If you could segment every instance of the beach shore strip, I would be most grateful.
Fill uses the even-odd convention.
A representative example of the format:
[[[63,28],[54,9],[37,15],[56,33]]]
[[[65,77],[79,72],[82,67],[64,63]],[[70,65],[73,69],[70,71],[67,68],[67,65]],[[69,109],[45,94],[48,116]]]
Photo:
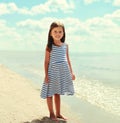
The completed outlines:
[[[49,120],[50,123],[51,123],[48,117],[49,115],[46,103],[46,100],[40,98],[40,87],[36,88],[36,86],[34,86],[33,82],[18,74],[13,71],[12,71],[3,65],[0,64],[0,123],[29,123],[33,121],[36,123],[40,122],[44,123],[43,120]],[[72,118],[73,114],[72,116],[70,109],[64,104],[62,104],[62,113],[63,111],[65,115],[70,118],[70,121],[67,121],[67,123],[72,123],[73,120],[74,122],[75,116]],[[77,121],[73,123],[78,123]]]

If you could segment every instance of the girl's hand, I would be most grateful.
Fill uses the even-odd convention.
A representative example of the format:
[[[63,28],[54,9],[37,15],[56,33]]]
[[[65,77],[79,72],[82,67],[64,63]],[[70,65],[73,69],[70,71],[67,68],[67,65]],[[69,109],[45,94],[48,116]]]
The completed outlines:
[[[72,80],[75,80],[75,76],[76,75],[72,74]]]
[[[44,82],[47,83],[49,82],[49,80],[48,76],[45,76]]]

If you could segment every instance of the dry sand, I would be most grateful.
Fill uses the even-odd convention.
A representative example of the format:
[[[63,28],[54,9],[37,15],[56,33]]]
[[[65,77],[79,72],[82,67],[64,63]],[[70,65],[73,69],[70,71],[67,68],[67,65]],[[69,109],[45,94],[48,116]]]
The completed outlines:
[[[0,65],[0,123],[55,123],[46,116],[49,116],[48,111],[46,104],[46,100],[40,98],[40,90],[35,87],[31,81],[14,72],[10,70],[6,67],[4,65]],[[77,121],[77,117],[73,116],[75,114],[72,114],[67,106],[62,104],[62,112],[64,112],[65,116],[70,117],[70,122],[68,119],[67,123],[79,123],[81,122]],[[60,123],[64,123],[66,122],[60,121],[58,122]]]

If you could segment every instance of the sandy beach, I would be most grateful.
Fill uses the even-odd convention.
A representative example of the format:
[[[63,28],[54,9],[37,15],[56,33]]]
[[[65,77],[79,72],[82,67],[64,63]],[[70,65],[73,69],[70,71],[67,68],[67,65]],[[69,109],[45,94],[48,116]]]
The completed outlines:
[[[6,67],[4,65],[0,65],[0,123],[49,123],[53,122],[47,117],[49,116],[48,111],[45,100],[40,98],[40,90],[33,85],[32,81],[29,80],[14,72],[10,70]],[[73,114],[71,114],[69,108],[64,104],[62,104],[62,113],[63,111],[65,115],[71,119],[66,122],[69,123],[73,123],[74,119],[76,119],[76,123],[79,123],[79,121],[77,121],[77,117],[74,116],[73,118],[70,116],[73,116]],[[60,120],[60,123],[65,122]]]

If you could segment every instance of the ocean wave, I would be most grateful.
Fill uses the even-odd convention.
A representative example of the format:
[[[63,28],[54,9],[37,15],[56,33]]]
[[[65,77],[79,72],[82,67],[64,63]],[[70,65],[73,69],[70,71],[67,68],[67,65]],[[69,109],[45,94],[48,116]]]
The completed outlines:
[[[76,94],[77,97],[87,101],[92,104],[97,106],[115,115],[120,116],[120,104],[119,106],[120,102],[120,87],[109,87],[103,84],[97,80],[93,80],[93,81],[85,79],[85,78],[80,79],[79,77],[79,79],[74,82],[74,83]]]

